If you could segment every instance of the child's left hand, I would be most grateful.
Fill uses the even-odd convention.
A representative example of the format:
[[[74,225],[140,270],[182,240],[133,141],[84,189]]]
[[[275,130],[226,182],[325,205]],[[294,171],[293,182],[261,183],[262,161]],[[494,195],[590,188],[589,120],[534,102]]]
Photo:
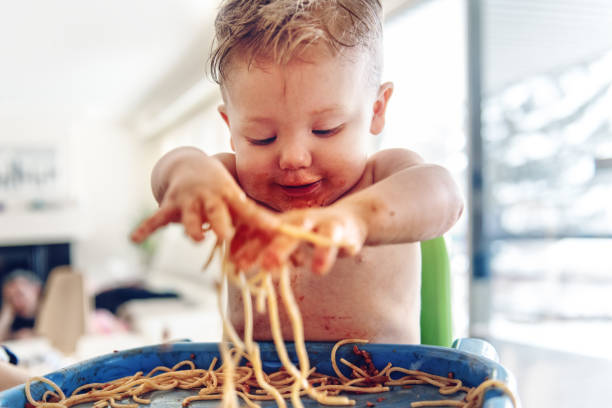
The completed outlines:
[[[312,244],[314,248],[311,266],[313,272],[319,274],[325,274],[331,269],[337,257],[347,254],[353,255],[360,251],[367,237],[367,231],[366,224],[355,214],[343,208],[333,206],[325,207],[293,210],[279,215],[282,224],[287,224],[312,233],[319,235],[336,244],[332,246]],[[230,256],[239,268],[245,270],[255,267],[261,267],[268,270],[275,270],[287,262],[302,263],[297,260],[303,256],[303,245],[299,245],[309,240],[297,238],[279,231],[264,231],[260,229],[253,229],[243,225],[238,227],[231,245]]]

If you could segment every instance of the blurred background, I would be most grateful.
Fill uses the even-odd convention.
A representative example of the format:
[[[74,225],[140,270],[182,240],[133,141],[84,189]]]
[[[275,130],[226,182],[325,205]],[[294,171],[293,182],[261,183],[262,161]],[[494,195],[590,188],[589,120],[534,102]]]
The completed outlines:
[[[386,129],[374,148],[405,147],[419,152],[427,161],[447,166],[463,189],[468,207],[461,221],[446,235],[453,275],[454,337],[472,336],[486,338],[496,346],[503,362],[516,376],[524,407],[604,406],[601,394],[606,379],[612,378],[612,203],[612,5],[606,0],[385,0],[385,79],[395,83]],[[75,361],[114,350],[182,338],[216,342],[220,336],[213,285],[218,264],[200,271],[213,242],[190,243],[179,227],[170,226],[137,247],[128,241],[129,231],[156,208],[149,186],[150,171],[160,155],[177,146],[192,145],[211,153],[230,149],[227,131],[216,110],[221,98],[216,85],[206,78],[205,71],[217,1],[105,1],[61,0],[49,1],[0,2],[0,279],[20,268],[34,272],[44,288],[46,313],[42,323],[36,321],[36,336],[3,341],[22,357],[22,364],[30,369],[48,371]],[[111,313],[100,313],[100,294],[130,292]],[[67,296],[61,287],[78,287],[82,296]],[[52,311],[67,309],[79,311],[70,318]],[[74,323],[74,335],[66,342],[67,325]],[[64,276],[51,286],[50,272]]]

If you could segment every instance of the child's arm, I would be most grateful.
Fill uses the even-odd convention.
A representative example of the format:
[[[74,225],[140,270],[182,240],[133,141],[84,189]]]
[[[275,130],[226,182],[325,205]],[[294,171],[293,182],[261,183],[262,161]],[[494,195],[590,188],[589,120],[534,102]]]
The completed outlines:
[[[160,159],[152,171],[151,182],[153,194],[160,206],[159,210],[140,225],[132,234],[132,239],[136,242],[140,242],[157,229],[171,222],[179,222],[183,224],[186,232],[193,240],[200,241],[204,236],[202,225],[207,222],[220,239],[229,239],[238,220],[264,228],[269,228],[274,225],[275,220],[268,212],[246,196],[233,176],[235,165],[233,154],[222,154],[215,156],[209,156],[197,148],[183,147],[169,152]]]
[[[366,237],[364,244],[373,245],[424,241],[442,235],[456,223],[463,211],[463,200],[457,186],[448,171],[441,166],[424,163],[420,157],[413,152],[402,149],[390,149],[378,153],[372,157],[372,172],[373,184],[337,202],[337,206],[358,218],[365,223]]]
[[[23,369],[19,367],[10,364],[0,360],[0,391],[25,383],[30,377],[29,373]]]

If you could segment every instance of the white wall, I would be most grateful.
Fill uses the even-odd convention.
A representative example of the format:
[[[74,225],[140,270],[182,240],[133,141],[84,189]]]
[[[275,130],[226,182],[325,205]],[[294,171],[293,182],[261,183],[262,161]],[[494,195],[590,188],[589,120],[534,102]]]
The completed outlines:
[[[72,184],[77,195],[81,213],[82,233],[73,248],[73,261],[74,265],[97,280],[110,280],[114,278],[125,277],[141,272],[139,261],[140,252],[128,239],[129,233],[146,213],[142,203],[148,192],[148,168],[143,165],[144,152],[140,144],[134,137],[115,125],[109,124],[100,119],[86,119],[72,125],[70,131],[70,139],[72,162]]]
[[[77,120],[60,116],[51,117],[39,112],[27,117],[0,117],[0,149],[42,147],[55,147],[60,153],[58,180],[51,191],[29,192],[18,194],[6,190],[0,199],[5,205],[5,209],[0,215],[1,245],[18,245],[72,241],[72,262],[79,269],[95,278],[109,279],[119,273],[139,272],[139,251],[128,240],[129,232],[144,214],[142,204],[149,193],[148,176],[150,169],[143,165],[144,151],[138,140],[104,118],[93,115]],[[34,199],[41,199],[53,203],[54,208],[33,212],[26,206]]]

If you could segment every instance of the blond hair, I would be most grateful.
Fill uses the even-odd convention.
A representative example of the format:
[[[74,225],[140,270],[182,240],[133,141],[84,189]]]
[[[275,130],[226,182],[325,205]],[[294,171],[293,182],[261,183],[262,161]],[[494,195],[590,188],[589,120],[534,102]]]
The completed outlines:
[[[215,21],[215,39],[211,53],[209,69],[211,78],[216,82],[222,85],[227,76],[229,63],[235,55],[240,55],[251,65],[255,59],[265,58],[279,64],[285,64],[297,57],[310,46],[316,44],[325,44],[334,56],[348,49],[359,49],[369,54],[371,61],[370,78],[376,86],[379,82],[382,69],[382,8],[380,0],[225,0],[221,5]]]

